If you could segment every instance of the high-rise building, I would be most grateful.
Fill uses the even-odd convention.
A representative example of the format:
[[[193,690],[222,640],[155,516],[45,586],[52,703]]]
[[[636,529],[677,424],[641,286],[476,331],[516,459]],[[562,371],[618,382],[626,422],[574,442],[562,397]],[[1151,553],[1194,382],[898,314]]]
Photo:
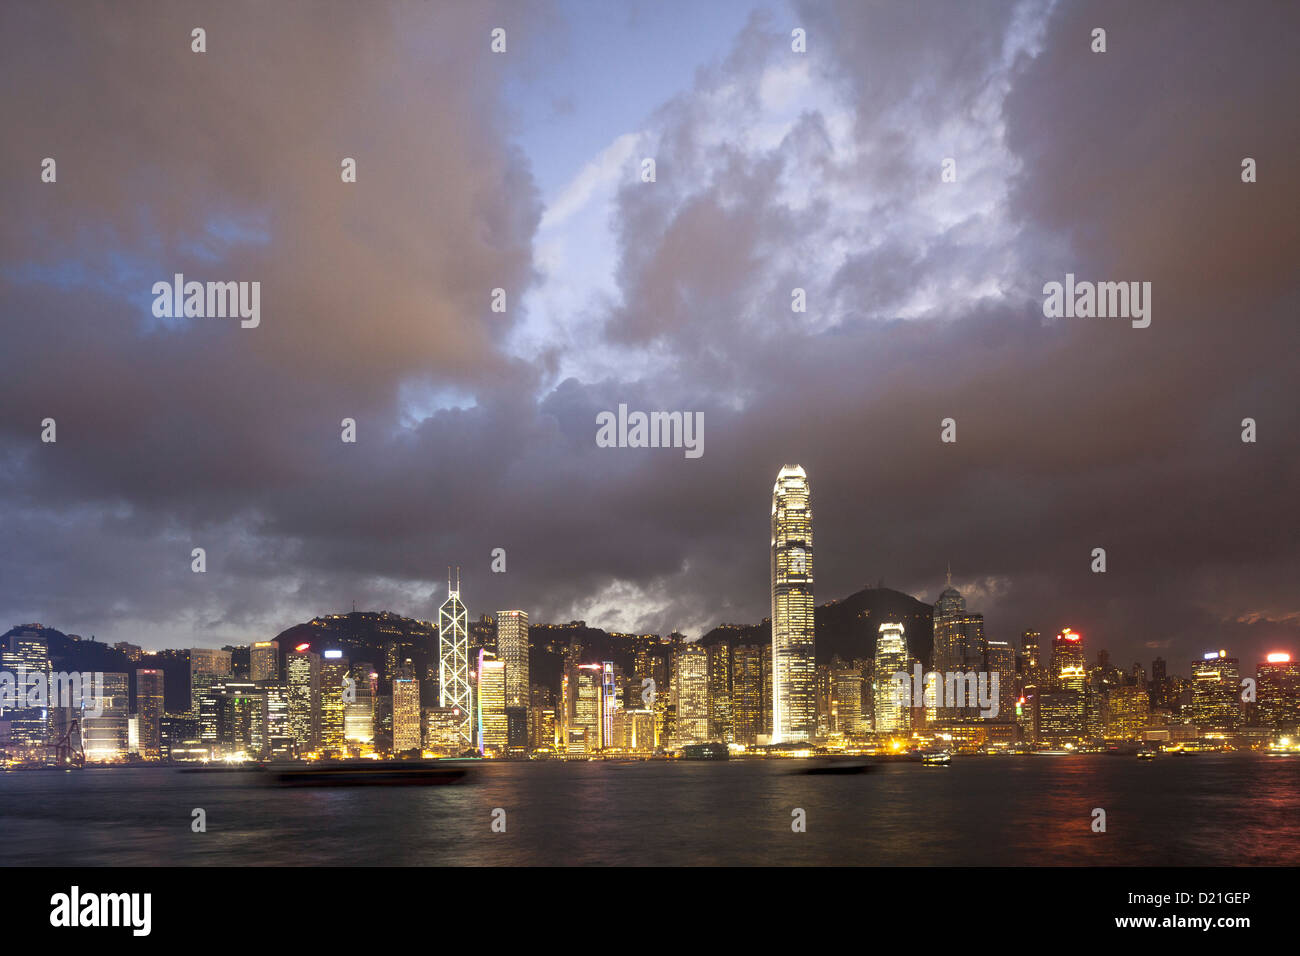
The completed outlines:
[[[87,761],[115,761],[125,757],[128,746],[129,691],[129,675],[125,673],[103,673],[95,684],[94,699],[83,714],[81,726],[83,747]],[[98,716],[89,716],[90,712],[96,712]]]
[[[212,759],[227,757],[243,759],[260,759],[267,749],[266,699],[264,686],[245,681],[225,680],[212,685],[205,690],[200,699],[199,706],[200,736]]]
[[[1140,739],[1147,722],[1150,710],[1150,699],[1145,686],[1127,685],[1110,689],[1107,695],[1107,705],[1106,736],[1113,739],[1130,740]]]
[[[1300,731],[1300,661],[1293,660],[1289,653],[1268,653],[1266,660],[1257,664],[1257,699],[1260,722],[1276,732],[1293,735]]]
[[[136,674],[136,694],[137,704],[139,753],[143,759],[152,761],[161,759],[161,720],[165,712],[164,687],[164,672],[159,669],[137,669]]]
[[[529,667],[529,629],[527,613],[521,610],[503,610],[496,612],[497,654],[505,667],[505,711],[507,723],[507,741],[510,746],[525,747],[528,739],[527,722],[527,709],[529,705],[530,672]]]
[[[418,681],[412,678],[397,678],[393,680],[392,705],[392,728],[393,752],[398,754],[421,749],[421,717]],[[458,739],[461,728],[457,727]]]
[[[732,651],[732,701],[733,741],[750,747],[757,744],[759,735],[765,735],[769,732],[763,722],[764,707],[763,660],[763,645],[739,645]]]
[[[452,708],[462,721],[458,728],[460,750],[475,749],[472,689],[470,683],[469,641],[467,626],[467,611],[460,598],[459,573],[453,590],[449,577],[449,595],[439,610],[439,705],[444,708]]]
[[[213,685],[233,676],[232,665],[232,653],[227,650],[207,648],[191,648],[190,653],[191,695],[190,714],[198,717],[199,700],[207,689]]]
[[[860,667],[849,664],[833,668],[831,693],[833,708],[832,731],[844,735],[857,735],[866,731],[862,718],[863,675]]]
[[[1226,730],[1234,728],[1240,720],[1239,696],[1241,688],[1238,659],[1227,656],[1226,650],[1206,653],[1203,658],[1192,662],[1192,718],[1197,723],[1213,729]]]
[[[272,640],[253,643],[250,648],[250,674],[249,679],[254,682],[279,680],[279,645],[277,641]]]
[[[908,652],[904,627],[901,623],[887,622],[880,624],[873,667],[874,728],[877,733],[897,733],[907,731],[910,726],[910,709],[899,697],[895,689],[893,675],[898,672],[907,673],[910,659]]]
[[[933,670],[943,674],[962,670],[968,655],[966,640],[966,630],[961,624],[966,615],[966,602],[960,592],[952,586],[950,569],[947,574],[947,585],[933,608]]]
[[[561,698],[561,710],[564,716],[562,743],[565,752],[574,754],[595,752],[605,746],[602,736],[603,716],[603,667],[599,664],[570,664],[562,675]]]
[[[986,718],[1002,723],[1013,722],[1016,696],[1015,650],[1009,642],[989,640],[984,643],[985,671],[988,675],[989,686],[991,691],[993,676],[996,673],[998,681],[997,713]]]
[[[732,698],[731,679],[732,667],[730,646],[721,642],[707,647],[708,663],[708,710],[709,714],[708,741],[729,742],[733,740]]]
[[[508,662],[499,659],[485,650],[480,650],[478,664],[478,733],[481,752],[493,751],[504,752],[508,742],[506,711],[508,673]]]
[[[771,519],[772,645],[772,742],[806,742],[814,738],[816,726],[814,564],[812,530],[813,514],[810,502],[810,489],[805,470],[797,465],[785,465],[779,472],[773,491]]]
[[[1039,686],[1042,681],[1044,671],[1040,645],[1040,632],[1032,630],[1025,630],[1021,636],[1021,654],[1023,670],[1022,681],[1023,686]]]
[[[46,743],[50,735],[50,711],[48,707],[27,707],[23,705],[33,699],[31,692],[41,686],[49,687],[51,668],[47,642],[40,625],[32,625],[11,635],[0,649],[0,669],[13,674],[13,690],[15,701],[20,705],[7,715],[10,723],[10,743],[16,749],[38,748]],[[68,700],[65,706],[80,706],[82,700]],[[88,695],[91,688],[83,686],[82,695]],[[47,704],[52,706],[59,702],[48,699]]]
[[[290,695],[287,683],[278,680],[261,682],[257,685],[262,688],[266,704],[266,738],[262,758],[285,759],[292,757],[295,753],[296,746],[290,716]]]
[[[1077,682],[1080,673],[1086,676],[1087,669],[1082,636],[1067,626],[1053,640],[1049,679],[1049,685],[1054,689],[1068,688],[1082,690],[1082,686],[1075,688],[1073,683]],[[1071,683],[1067,685],[1064,674],[1069,670]]]
[[[348,696],[355,696],[355,686],[352,694],[348,695],[349,664],[340,650],[325,650],[322,655],[320,685],[320,746],[323,751],[336,756],[346,754],[345,717]]]
[[[296,750],[299,755],[315,751],[320,743],[320,706],[321,702],[320,685],[321,658],[307,643],[299,645],[286,655],[286,673],[288,689],[288,706],[290,728]]]
[[[688,643],[679,648],[676,658],[673,684],[677,719],[677,744],[683,745],[707,742],[709,737],[708,678],[708,656],[706,647],[695,643]]]
[[[374,702],[377,690],[378,674],[369,662],[361,662],[353,665],[350,671],[354,693],[353,701],[346,703],[344,717],[344,737],[349,750],[369,751],[374,745]]]

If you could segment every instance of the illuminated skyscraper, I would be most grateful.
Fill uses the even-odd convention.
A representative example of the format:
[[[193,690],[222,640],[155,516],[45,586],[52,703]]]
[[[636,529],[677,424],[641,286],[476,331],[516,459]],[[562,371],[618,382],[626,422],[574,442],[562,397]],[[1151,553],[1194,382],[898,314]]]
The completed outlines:
[[[250,648],[250,672],[249,679],[254,682],[265,681],[274,681],[279,679],[279,643],[273,640],[253,643]]]
[[[374,737],[374,700],[377,690],[378,674],[369,662],[361,662],[353,665],[350,672],[355,694],[353,700],[345,704],[344,721],[344,735],[348,748],[365,751],[373,747]]]
[[[421,749],[421,719],[418,681],[408,678],[398,678],[393,680],[392,708],[393,752],[399,754],[409,751]]]
[[[529,629],[527,613],[521,610],[503,610],[496,613],[497,654],[505,667],[505,710],[507,722],[507,737],[509,745],[522,747],[527,745],[527,709],[529,705]]]
[[[863,733],[865,729],[862,718],[862,702],[863,680],[861,667],[852,665],[843,665],[834,668],[832,672],[832,697],[834,708],[833,730],[844,735],[855,735]]]
[[[346,752],[345,731],[346,692],[349,665],[340,650],[324,650],[321,665],[320,690],[320,748],[335,755],[342,755]]]
[[[728,743],[733,740],[731,673],[731,649],[725,642],[708,646],[708,699],[709,719],[708,740]]]
[[[568,753],[585,753],[594,752],[606,745],[602,739],[603,713],[602,701],[603,669],[600,664],[577,664],[567,667],[562,677],[562,710],[565,722],[562,733],[564,750]]]
[[[316,750],[320,741],[320,658],[305,642],[286,655],[289,724],[296,751],[300,755]]]
[[[677,728],[677,744],[682,745],[708,742],[709,736],[708,682],[708,655],[705,647],[695,643],[688,643],[679,648],[676,656],[673,686],[676,706]]]
[[[763,645],[739,645],[732,651],[732,697],[733,738],[736,743],[752,746],[757,743],[759,735],[769,733],[763,723],[764,705],[762,660],[763,656]]]
[[[207,688],[232,676],[232,655],[230,651],[207,648],[192,648],[190,652],[191,692],[191,706],[190,711],[193,716],[198,716],[199,700]]]
[[[1238,703],[1241,689],[1238,659],[1228,657],[1225,650],[1206,653],[1201,660],[1192,661],[1192,717],[1199,724],[1216,729],[1225,730],[1232,729],[1238,723],[1241,713]]]
[[[91,682],[95,690],[93,701],[89,702],[81,722],[83,746],[88,761],[112,761],[122,759],[128,750],[129,676],[125,673],[103,673],[98,681]],[[90,711],[98,711],[98,716],[89,716]]]
[[[771,514],[772,648],[772,742],[805,742],[814,738],[816,722],[816,697],[812,520],[809,483],[802,467],[787,465],[780,470],[774,487]]]
[[[161,719],[165,713],[164,698],[164,671],[157,669],[137,669],[136,674],[139,753],[144,760],[158,760],[161,756]]]
[[[908,730],[910,722],[910,707],[904,705],[895,690],[893,674],[908,671],[909,658],[903,624],[887,622],[880,624],[873,669],[874,724],[876,733],[896,733]]]
[[[1293,735],[1300,731],[1300,661],[1292,660],[1290,653],[1269,653],[1264,661],[1257,664],[1257,697],[1260,722],[1277,732]]]
[[[988,718],[1002,723],[1012,722],[1015,716],[1014,711],[1016,696],[1015,650],[1009,642],[989,640],[985,642],[985,670],[989,675],[990,691],[993,673],[998,675],[998,713]]]
[[[458,730],[461,750],[474,748],[474,711],[470,678],[470,668],[466,609],[459,596],[460,585],[458,572],[454,590],[449,577],[449,595],[439,610],[439,669],[440,707],[454,708],[460,719]]]
[[[478,725],[480,752],[494,751],[499,752],[504,750],[508,742],[506,712],[508,669],[507,663],[480,649],[478,665]]]
[[[1054,638],[1053,643],[1049,679],[1050,686],[1054,689],[1075,689],[1082,691],[1082,685],[1075,687],[1079,673],[1086,674],[1087,669],[1082,637],[1078,633],[1067,627]],[[1070,673],[1070,683],[1066,683],[1064,676],[1068,669]]]
[[[51,670],[47,642],[40,626],[34,625],[8,637],[7,643],[0,647],[0,668],[12,674],[14,699],[21,705],[6,713],[9,720],[11,745],[17,748],[36,748],[46,743],[50,734],[49,707],[26,707],[21,704],[32,699],[30,695],[32,690],[43,683],[48,688]],[[81,700],[67,700],[64,706],[80,706]],[[83,691],[87,696],[90,692],[88,680]]]

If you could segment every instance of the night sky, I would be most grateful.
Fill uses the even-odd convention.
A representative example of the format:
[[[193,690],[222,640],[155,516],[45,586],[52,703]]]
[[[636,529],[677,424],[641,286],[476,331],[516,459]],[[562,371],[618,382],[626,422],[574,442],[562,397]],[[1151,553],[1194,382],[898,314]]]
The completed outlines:
[[[384,608],[428,620],[446,595],[446,565],[460,565],[469,614],[522,607],[535,622],[580,619],[607,629],[699,633],[720,622],[756,622],[770,612],[768,529],[771,488],[782,463],[801,463],[812,485],[818,602],[879,582],[934,602],[947,566],[992,639],[1071,626],[1125,667],[1163,654],[1177,674],[1206,649],[1226,647],[1249,667],[1268,650],[1300,651],[1298,332],[1300,7],[1293,3],[980,3],[546,3],[2,4],[0,29],[0,629],[32,621],[102,640],[180,647],[260,640],[319,613]],[[1042,285],[1066,276],[1153,284],[1150,328],[1113,318],[1044,318]],[[704,452],[596,447],[596,414],[618,408],[704,412]],[[151,287],[181,272],[188,280],[261,282],[261,326],[226,318],[154,318]],[[342,158],[357,159],[357,183],[340,182]],[[492,548],[506,549],[507,573],[489,572]],[[207,549],[207,573],[191,572],[191,548]],[[1094,547],[1107,549],[1107,573],[1089,570]],[[342,418],[357,420],[357,443],[340,441]],[[939,441],[943,418],[957,420],[957,442]],[[1258,182],[1242,183],[1242,158],[1256,159]],[[207,30],[207,52],[191,52],[193,27]],[[506,29],[507,53],[488,49],[496,26]],[[807,312],[791,312],[792,288],[806,289]],[[56,419],[57,443],[41,442],[42,419]],[[791,51],[791,29],[806,30],[807,53]],[[1257,420],[1258,442],[1241,441],[1244,417]],[[1107,52],[1091,52],[1093,28],[1107,30]],[[43,158],[57,160],[57,182],[41,182]],[[656,159],[656,182],[640,181],[644,157]],[[956,159],[957,182],[940,182],[946,157]],[[496,287],[507,290],[507,312],[490,310]]]

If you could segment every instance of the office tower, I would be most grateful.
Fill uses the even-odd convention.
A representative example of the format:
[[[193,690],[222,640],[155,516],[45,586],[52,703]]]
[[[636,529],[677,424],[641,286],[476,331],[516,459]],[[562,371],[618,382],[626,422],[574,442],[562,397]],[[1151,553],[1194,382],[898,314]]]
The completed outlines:
[[[966,604],[963,596],[952,585],[950,568],[947,573],[947,585],[933,608],[933,670],[945,674],[963,669],[967,657],[966,630],[962,624],[966,616]]]
[[[186,715],[164,715],[160,722],[160,734],[163,759],[175,762],[190,762],[208,759],[208,750],[202,745],[200,719]]]
[[[374,701],[377,689],[378,674],[369,662],[353,664],[349,673],[354,691],[353,700],[345,704],[344,721],[344,738],[349,751],[355,750],[366,751],[372,749],[374,741]]]
[[[1040,632],[1026,629],[1021,636],[1021,653],[1023,668],[1023,679],[1022,683],[1026,686],[1037,686],[1042,681],[1043,669],[1043,663],[1040,646]]]
[[[1058,745],[1079,740],[1083,737],[1085,726],[1085,691],[1062,687],[1038,691],[1037,738],[1042,742]],[[1068,683],[1083,687],[1084,678],[1081,669],[1069,664],[1066,669]]]
[[[527,747],[527,709],[529,705],[530,672],[529,667],[529,629],[527,613],[521,610],[497,611],[495,619],[497,655],[505,667],[505,709],[507,724],[507,741],[510,746]]]
[[[439,756],[449,757],[462,755],[463,743],[460,733],[462,721],[458,708],[430,707],[425,712],[425,749]]]
[[[1241,690],[1238,659],[1228,657],[1225,650],[1206,653],[1201,660],[1192,661],[1192,718],[1197,723],[1213,729],[1226,730],[1234,728],[1239,721],[1240,711],[1238,704]]]
[[[232,676],[232,655],[230,651],[207,648],[191,648],[190,653],[191,695],[190,714],[197,717],[199,699],[209,687]]]
[[[261,686],[247,681],[226,680],[213,684],[204,691],[199,703],[200,739],[208,749],[210,758],[260,759],[266,750],[267,730],[265,689]]]
[[[454,590],[449,577],[449,595],[439,610],[439,705],[444,708],[453,708],[460,718],[458,750],[474,749],[474,733],[472,689],[470,685],[470,664],[466,609],[459,596],[460,588],[458,572]]]
[[[286,671],[289,699],[289,720],[296,751],[300,755],[315,751],[320,744],[320,683],[321,661],[319,655],[306,644],[300,644],[286,655]]]
[[[507,663],[484,650],[480,650],[478,662],[478,734],[481,752],[493,751],[498,752],[504,751],[508,742],[506,710],[508,671]]]
[[[1067,626],[1054,638],[1053,642],[1049,678],[1049,684],[1054,689],[1067,688],[1064,677],[1066,669],[1070,670],[1070,681],[1069,688],[1082,691],[1082,683],[1078,688],[1074,688],[1074,684],[1079,682],[1080,675],[1086,675],[1087,670],[1082,636]]]
[[[601,665],[602,690],[601,697],[601,724],[602,746],[612,746],[614,715],[618,708],[617,688],[618,684],[614,661],[604,661]]]
[[[143,759],[152,761],[161,759],[161,719],[165,712],[164,691],[164,672],[159,669],[137,669],[136,675],[139,752]]]
[[[418,680],[410,678],[397,678],[393,680],[392,703],[392,749],[395,754],[421,750],[421,716]],[[462,742],[460,726],[458,722],[457,729],[457,743]]]
[[[763,645],[738,645],[732,653],[732,700],[733,742],[747,746],[757,745],[759,735],[769,733],[763,724],[764,704],[763,670],[762,665]]]
[[[129,693],[129,675],[125,673],[103,673],[98,680],[89,682],[88,686],[93,687],[92,700],[83,712],[81,725],[83,746],[87,761],[115,761],[125,758],[128,745]],[[98,716],[90,716],[97,711]]]
[[[603,667],[599,664],[571,664],[566,667],[562,676],[561,697],[561,712],[563,716],[563,726],[561,730],[562,746],[566,753],[578,754],[596,751],[605,745],[602,739],[603,711]]]
[[[26,707],[26,702],[37,698],[32,693],[42,687],[50,687],[50,663],[47,642],[38,624],[11,635],[0,649],[0,669],[13,674],[13,694],[17,705],[7,716],[10,722],[10,741],[14,749],[29,749],[43,746],[50,737],[50,707]],[[71,707],[80,706],[81,700],[58,701],[47,698],[47,704],[51,706],[60,703]],[[82,687],[82,693],[89,693],[89,687]]]
[[[908,671],[909,657],[903,624],[887,622],[880,624],[873,667],[874,727],[877,733],[898,733],[908,731],[910,724],[910,708],[898,695],[893,677],[895,673]]]
[[[985,659],[984,670],[988,675],[989,687],[991,692],[993,675],[998,676],[997,713],[986,718],[1002,723],[1008,723],[1014,721],[1014,708],[1016,699],[1015,672],[1015,650],[1009,642],[989,640],[985,642]]]
[[[615,715],[615,746],[627,752],[648,754],[653,753],[656,748],[654,712],[647,709],[618,710]]]
[[[732,696],[731,679],[731,649],[726,643],[718,643],[707,647],[708,663],[708,709],[709,715],[708,740],[728,743],[733,740]]]
[[[1141,739],[1142,732],[1146,727],[1150,709],[1149,695],[1145,686],[1131,685],[1111,688],[1107,695],[1107,715],[1105,736],[1112,739],[1131,740]]]
[[[853,665],[843,665],[833,668],[831,694],[833,709],[832,731],[844,735],[857,735],[865,732],[862,717],[863,679],[860,667]]]
[[[295,754],[295,741],[290,714],[290,695],[287,683],[280,681],[263,681],[258,686],[262,687],[266,708],[266,720],[265,743],[262,754],[262,759],[288,759]]]
[[[694,643],[685,645],[678,650],[675,663],[674,688],[677,723],[677,744],[682,745],[707,742],[709,737],[708,678],[708,656],[706,647]]]
[[[1293,660],[1287,652],[1268,653],[1265,661],[1257,664],[1257,698],[1260,723],[1281,734],[1293,735],[1300,731],[1300,661]]]
[[[273,640],[253,643],[250,648],[250,674],[249,679],[254,682],[279,680],[279,643]]]
[[[786,465],[780,471],[774,486],[771,515],[772,642],[773,689],[772,706],[772,743],[809,741],[814,737],[816,720],[814,571],[810,490],[805,471],[798,465]]]
[[[348,693],[349,664],[340,650],[325,650],[322,656],[320,686],[320,746],[323,751],[333,755],[343,755],[346,751],[345,724],[346,696],[355,696],[355,687]]]

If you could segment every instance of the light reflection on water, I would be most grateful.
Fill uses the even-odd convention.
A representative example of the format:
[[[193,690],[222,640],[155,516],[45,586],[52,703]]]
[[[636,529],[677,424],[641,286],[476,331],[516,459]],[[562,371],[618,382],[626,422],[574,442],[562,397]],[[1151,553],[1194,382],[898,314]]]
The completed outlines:
[[[795,772],[806,761],[479,763],[465,785],[403,788],[278,789],[260,785],[257,774],[184,774],[170,768],[0,773],[0,865],[789,865],[1294,865],[1300,862],[1300,759],[1242,755],[1163,756],[1152,762],[1112,756],[958,758],[947,768],[895,762],[858,776],[807,776]],[[791,810],[799,806],[807,813],[807,833],[791,832]],[[207,833],[191,832],[191,810],[206,809]],[[1092,810],[1106,809],[1107,833],[1091,832]],[[507,833],[491,832],[491,812],[506,809]]]

